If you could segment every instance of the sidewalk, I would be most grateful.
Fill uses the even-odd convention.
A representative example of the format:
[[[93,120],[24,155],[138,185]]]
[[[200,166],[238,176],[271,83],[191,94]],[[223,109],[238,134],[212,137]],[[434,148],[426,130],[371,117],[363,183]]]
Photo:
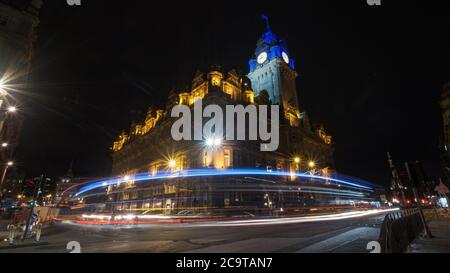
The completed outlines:
[[[434,217],[434,218],[429,224],[430,230],[434,238],[424,238],[420,237],[415,240],[408,248],[407,253],[450,253],[450,214],[444,214],[446,215],[441,214],[438,218]]]
[[[28,239],[24,241],[16,240],[14,244],[13,245],[9,245],[8,242],[0,242],[0,250],[5,250],[12,249],[29,247],[33,247],[40,246],[49,245],[49,243],[44,241],[40,242],[33,241],[32,239]]]
[[[20,238],[22,237],[23,231],[22,229],[16,229],[15,236],[14,244],[12,245],[9,244],[9,231],[6,230],[7,225],[10,223],[10,220],[4,221],[6,220],[0,220],[0,250],[11,249],[19,248],[24,247],[36,246],[47,245],[48,243],[43,241],[37,242],[34,240],[35,236],[30,232],[25,241],[22,241]]]
[[[0,243],[5,240],[9,236],[9,232],[7,230],[8,223],[9,225],[11,221],[9,220],[5,220],[1,219],[0,222]]]

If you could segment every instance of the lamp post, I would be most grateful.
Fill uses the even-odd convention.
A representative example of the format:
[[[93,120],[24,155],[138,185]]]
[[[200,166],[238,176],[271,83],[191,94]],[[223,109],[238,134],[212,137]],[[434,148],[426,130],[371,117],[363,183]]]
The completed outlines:
[[[2,106],[4,101],[4,96],[5,98],[8,94],[6,90],[6,84],[4,80],[3,80],[1,76],[0,77],[0,109],[1,107]]]
[[[2,187],[4,182],[4,180],[6,176],[8,168],[14,165],[15,164],[11,161],[9,161],[5,166],[0,182],[0,203],[1,205],[1,200],[3,196],[3,191]]]
[[[6,91],[5,88],[6,90],[6,85],[2,79],[0,77],[0,95],[4,95],[2,96],[6,95]]]
[[[168,163],[168,167],[173,170],[175,169],[177,164],[176,160],[172,159],[173,160],[169,160]]]
[[[301,158],[297,156],[297,157],[294,158],[295,167],[297,172],[300,171],[299,165],[301,161]]]
[[[15,106],[9,106],[5,109],[7,110],[2,110],[0,113],[1,117],[0,118],[0,134],[2,130],[6,120],[8,114],[13,114],[17,112],[18,110],[19,109]],[[0,107],[1,105],[2,100],[0,98]],[[1,91],[1,87],[0,89]]]
[[[13,106],[9,106],[7,109],[7,113],[13,113],[17,112],[17,107]]]
[[[44,175],[41,175],[39,179],[39,182],[36,182],[34,191],[33,196],[32,202],[30,207],[30,211],[28,217],[27,216],[26,226],[23,234],[22,241],[24,241],[27,237],[31,221],[32,216],[34,211],[34,209],[36,206],[39,190],[44,181]]]
[[[309,161],[308,164],[310,174],[313,175],[315,174],[316,170],[315,171],[316,163],[313,161]]]

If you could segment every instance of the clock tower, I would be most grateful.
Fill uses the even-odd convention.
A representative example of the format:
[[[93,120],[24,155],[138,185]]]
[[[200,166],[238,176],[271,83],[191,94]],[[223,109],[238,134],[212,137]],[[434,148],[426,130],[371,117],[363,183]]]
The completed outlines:
[[[300,110],[298,104],[296,85],[296,79],[298,75],[295,71],[295,64],[288,51],[286,43],[278,38],[275,33],[271,30],[267,16],[262,16],[266,23],[266,30],[258,41],[256,49],[253,58],[249,61],[250,71],[247,76],[250,80],[256,97],[261,92],[265,90],[269,95],[272,104],[280,104],[280,111],[283,111],[285,118],[290,121],[291,125],[298,126],[300,117]]]

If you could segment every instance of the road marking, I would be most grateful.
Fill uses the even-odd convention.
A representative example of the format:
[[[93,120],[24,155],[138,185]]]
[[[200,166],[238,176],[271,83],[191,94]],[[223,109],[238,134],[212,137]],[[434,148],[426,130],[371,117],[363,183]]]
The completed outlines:
[[[363,227],[359,227],[361,228],[356,228],[338,235],[334,236],[301,249],[295,253],[316,253],[331,252],[346,245],[356,241],[360,239],[364,239],[368,241],[372,241],[378,239],[379,232],[379,228]]]
[[[309,238],[255,238],[251,239],[213,246],[191,250],[186,251],[185,253],[254,253],[256,249],[257,253],[269,253],[274,252],[279,249],[285,248],[302,242]]]

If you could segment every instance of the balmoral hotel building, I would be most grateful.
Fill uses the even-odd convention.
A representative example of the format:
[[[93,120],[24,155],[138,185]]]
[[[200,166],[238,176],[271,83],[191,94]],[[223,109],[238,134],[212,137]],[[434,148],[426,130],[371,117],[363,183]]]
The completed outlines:
[[[196,72],[190,89],[180,92],[170,91],[165,109],[150,108],[142,123],[133,124],[129,133],[122,133],[113,145],[113,160],[112,175],[126,178],[126,183],[106,188],[106,208],[121,210],[146,209],[175,211],[190,208],[269,207],[292,207],[309,205],[302,198],[318,201],[320,197],[300,196],[298,189],[284,191],[283,186],[295,182],[289,177],[279,178],[276,184],[261,180],[247,181],[248,177],[192,178],[181,178],[145,183],[134,183],[133,178],[136,174],[144,172],[153,175],[166,170],[180,171],[190,169],[255,169],[312,172],[326,176],[334,168],[332,140],[322,126],[313,126],[308,117],[299,107],[297,94],[295,65],[285,43],[279,39],[268,27],[258,41],[254,56],[249,62],[250,70],[246,77],[232,70],[225,73],[218,68],[214,68],[207,73]],[[210,104],[216,104],[225,109],[225,105],[263,105],[276,104],[280,105],[280,138],[278,150],[271,152],[261,152],[259,141],[232,141],[222,140],[220,144],[212,148],[203,141],[174,141],[171,135],[171,127],[176,118],[170,118],[172,108],[179,104],[189,105],[192,110],[194,101],[202,98],[203,108]]]

